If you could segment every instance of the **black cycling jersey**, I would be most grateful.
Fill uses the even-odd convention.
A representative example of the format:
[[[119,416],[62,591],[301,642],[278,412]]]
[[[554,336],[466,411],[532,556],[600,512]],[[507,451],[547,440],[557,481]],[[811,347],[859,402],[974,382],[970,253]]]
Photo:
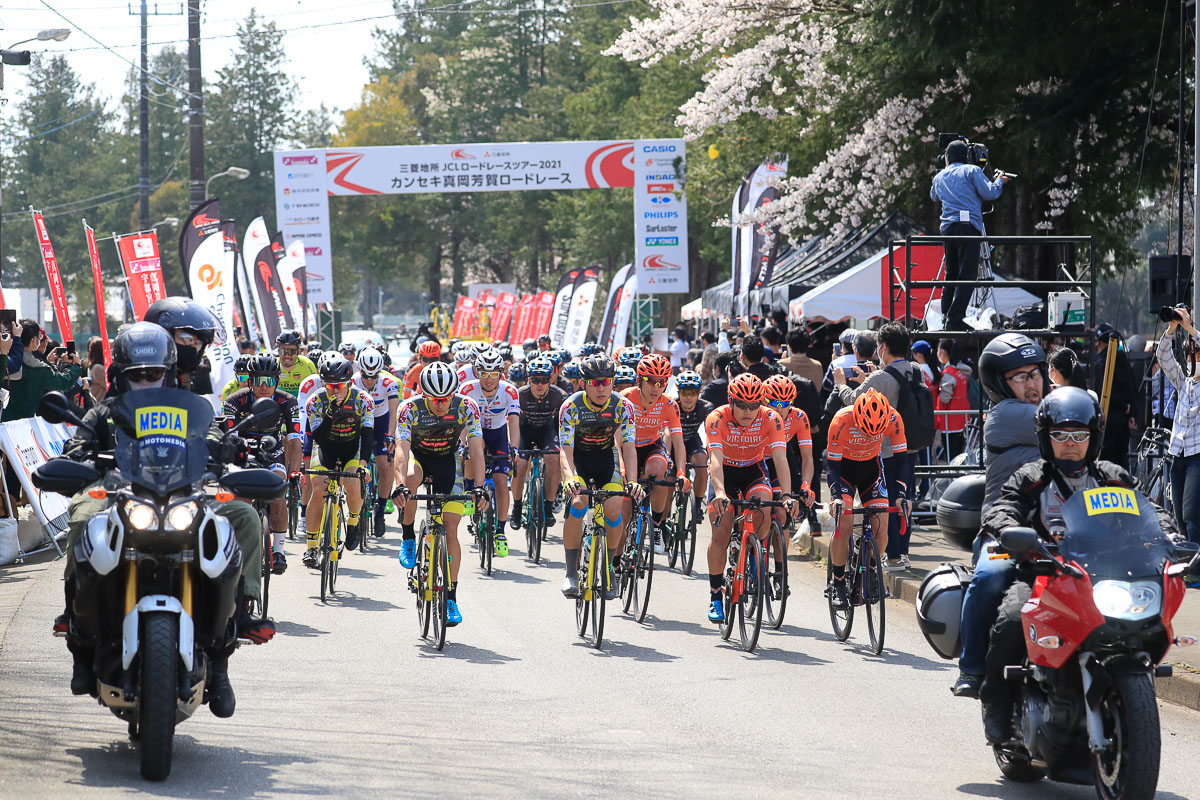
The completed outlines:
[[[535,398],[529,385],[520,389],[518,393],[518,399],[521,411],[519,422],[520,431],[534,431],[552,427],[557,428],[559,411],[566,397],[565,393],[556,386],[550,384],[545,395],[541,399]]]
[[[683,439],[688,440],[697,436],[699,430],[704,424],[707,417],[713,410],[713,406],[706,400],[698,399],[695,406],[691,412],[685,412],[680,403],[679,408],[679,413]]]
[[[279,445],[271,451],[259,453],[260,460],[265,464],[282,462],[285,439],[301,440],[302,436],[299,419],[299,412],[296,397],[279,389],[275,389],[271,397],[281,410],[280,423],[271,429],[260,429],[252,424],[240,430],[239,434],[245,438],[258,438],[269,435],[277,437]],[[221,427],[226,431],[252,413],[252,406],[257,400],[251,388],[245,387],[232,392],[226,399],[223,405],[223,410],[226,420]]]

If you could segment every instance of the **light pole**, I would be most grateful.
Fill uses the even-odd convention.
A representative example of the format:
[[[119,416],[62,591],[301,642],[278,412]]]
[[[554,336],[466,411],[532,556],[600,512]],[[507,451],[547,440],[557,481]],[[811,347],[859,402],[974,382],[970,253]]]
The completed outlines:
[[[250,173],[247,169],[235,166],[231,166],[224,171],[213,175],[205,181],[205,200],[210,199],[209,188],[212,181],[223,176],[232,176],[239,180],[243,180],[249,177]]]
[[[150,226],[151,229],[155,229],[160,226],[167,225],[173,227],[178,226],[180,221],[178,217],[174,216],[168,216]]]
[[[22,66],[29,65],[31,61],[31,53],[27,50],[19,51],[14,48],[26,43],[36,41],[53,41],[60,42],[69,37],[71,30],[63,28],[41,30],[35,37],[19,41],[7,48],[0,50],[0,95],[2,95],[4,86],[3,79],[3,65]],[[0,213],[3,207],[2,190],[3,172],[0,167]],[[3,263],[2,239],[0,239],[0,272],[2,272]],[[0,158],[2,158],[2,149],[0,149]]]

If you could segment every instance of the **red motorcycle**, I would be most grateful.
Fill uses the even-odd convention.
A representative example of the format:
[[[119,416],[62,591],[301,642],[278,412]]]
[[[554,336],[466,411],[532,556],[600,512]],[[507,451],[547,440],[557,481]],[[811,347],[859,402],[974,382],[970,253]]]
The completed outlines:
[[[1136,800],[1154,797],[1159,773],[1160,727],[1153,677],[1171,675],[1171,667],[1161,663],[1171,645],[1196,645],[1196,637],[1175,635],[1171,624],[1187,590],[1182,576],[1196,562],[1200,544],[1171,542],[1161,529],[1155,508],[1143,494],[1131,489],[1104,487],[1077,492],[1063,505],[1061,525],[1052,526],[1058,545],[1047,543],[1031,528],[1009,528],[1001,533],[1000,546],[1035,575],[1031,598],[1020,611],[1027,655],[1022,665],[1005,667],[1005,679],[1021,683],[1014,706],[1013,739],[993,748],[1001,772],[1012,780],[1030,782],[1044,778],[1071,783],[1093,784],[1101,800]]]

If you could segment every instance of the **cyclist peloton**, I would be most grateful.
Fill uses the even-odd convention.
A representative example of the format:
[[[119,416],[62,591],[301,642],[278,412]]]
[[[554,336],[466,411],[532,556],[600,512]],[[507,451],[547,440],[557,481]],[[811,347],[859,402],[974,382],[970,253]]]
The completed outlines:
[[[729,383],[729,404],[721,406],[710,413],[705,424],[708,439],[710,480],[712,497],[709,506],[712,534],[707,554],[709,569],[710,592],[709,621],[720,623],[725,619],[722,601],[726,555],[735,515],[727,510],[729,499],[736,497],[771,500],[773,495],[767,465],[768,458],[777,475],[783,493],[791,494],[791,474],[786,462],[783,420],[779,413],[763,404],[765,391],[762,381],[751,373],[742,373]],[[760,512],[755,531],[761,541],[769,532],[772,515]],[[785,501],[789,515],[794,515],[797,506],[793,498]]]
[[[455,369],[438,361],[428,365],[422,371],[419,382],[420,394],[401,403],[397,431],[397,469],[398,485],[394,494],[405,500],[402,526],[403,532],[399,560],[404,568],[411,569],[416,565],[416,546],[414,524],[417,503],[414,494],[428,476],[435,494],[464,494],[464,460],[458,454],[465,437],[476,488],[483,485],[484,454],[479,410],[473,400],[456,393],[459,386]],[[451,562],[450,588],[448,594],[447,625],[457,625],[463,620],[457,604],[458,575],[461,562],[461,549],[457,534],[464,507],[463,502],[453,501],[442,506],[442,516]],[[475,488],[476,502],[483,502],[483,489]]]
[[[350,362],[353,369],[357,369],[356,360],[358,352],[358,348],[352,343],[347,341],[343,341],[338,348],[339,353],[348,361]]]
[[[222,403],[232,394],[240,389],[247,387],[249,378],[248,367],[250,360],[255,356],[247,355],[240,355],[235,359],[234,366],[234,378],[228,382],[222,390],[220,397]]]
[[[558,450],[558,420],[561,407],[567,396],[557,387],[550,384],[553,368],[546,358],[536,358],[527,365],[529,383],[518,391],[518,402],[520,408],[518,446],[516,455],[516,466],[512,483],[513,508],[510,523],[514,531],[521,527],[524,482],[529,470],[529,460],[521,456],[519,451],[531,449]],[[561,466],[558,458],[544,458],[544,487],[543,516],[548,527],[554,525],[553,504],[556,490],[561,480]]]
[[[339,361],[325,356],[318,372],[323,385],[307,399],[305,414],[307,427],[303,454],[305,467],[309,470],[351,472],[364,469],[373,452],[374,428],[374,407],[370,396],[353,385],[353,365],[343,358]],[[304,565],[314,569],[319,568],[320,527],[323,503],[309,501],[305,510],[307,549],[303,559]],[[347,480],[340,483],[346,495],[348,516],[345,546],[352,551],[358,546],[360,533],[358,522],[363,500],[359,482]],[[310,475],[310,492],[318,496],[323,494],[328,480],[318,475]],[[317,452],[313,458],[314,444]]]
[[[694,468],[694,478],[692,482],[694,508],[692,516],[699,518],[701,511],[701,504],[708,485],[708,451],[699,433],[708,416],[714,410],[712,404],[699,398],[703,382],[699,374],[690,370],[685,370],[676,375],[680,424],[687,460]]]
[[[386,528],[385,512],[387,499],[393,484],[393,462],[395,450],[395,426],[400,403],[398,386],[394,376],[383,370],[384,358],[375,347],[367,347],[358,356],[358,369],[353,378],[354,386],[361,391],[370,395],[374,408],[373,454],[375,458],[377,489],[377,500],[375,509],[367,509],[367,513],[375,513],[374,529],[376,536],[381,536]]]
[[[507,375],[507,380],[520,390],[526,385],[527,375],[527,366],[525,362],[515,362],[508,368]]]
[[[566,573],[561,592],[568,598],[576,598],[580,591],[576,574],[582,537],[582,522],[588,511],[587,497],[579,493],[586,488],[608,491],[628,491],[639,503],[642,497],[641,486],[632,480],[626,484],[625,476],[636,476],[637,458],[635,445],[636,433],[632,409],[629,402],[613,392],[614,362],[600,353],[584,359],[580,365],[584,389],[569,396],[561,406],[559,422],[560,460],[565,493],[570,499],[564,524],[564,539]],[[612,569],[623,545],[624,530],[621,524],[632,505],[624,498],[612,497],[603,503],[610,571],[607,577],[607,599],[615,598],[618,589]]]
[[[311,396],[322,388],[324,384],[321,379],[321,370],[327,363],[335,363],[346,360],[337,351],[326,351],[318,357],[317,363],[318,371],[304,379],[300,385],[297,398],[301,431],[306,439],[308,435],[307,410],[307,401]],[[311,492],[311,486],[307,475],[303,475],[301,479],[301,498],[300,503],[301,515],[305,515]]]
[[[317,373],[316,364],[306,356],[301,354],[303,338],[297,330],[284,330],[275,339],[279,364],[281,369],[278,388],[294,397],[298,397],[299,389],[304,379]]]
[[[881,393],[872,389],[859,396],[852,406],[845,406],[834,415],[829,427],[826,456],[826,469],[830,492],[831,512],[835,503],[846,509],[852,508],[856,492],[864,507],[878,510],[871,515],[871,529],[880,553],[885,553],[888,539],[888,491],[883,469],[881,453],[885,437],[891,440],[892,453],[904,453],[907,449],[903,425],[899,416]],[[833,577],[827,592],[832,592],[832,607],[843,610],[849,604],[845,572],[854,520],[851,514],[842,514],[830,546],[830,555]]]
[[[637,477],[642,480],[665,480],[669,469],[668,454],[663,439],[664,430],[670,438],[671,449],[676,467],[676,480],[685,494],[692,490],[684,466],[687,460],[677,402],[663,393],[673,373],[668,358],[653,353],[640,359],[637,368],[638,384],[620,393],[633,407],[636,435]],[[662,525],[671,494],[670,486],[654,486],[650,492],[650,504],[654,527],[654,547],[656,553],[665,553]]]
[[[497,524],[494,535],[495,555],[502,558],[508,556],[508,544],[505,532],[509,503],[508,475],[511,469],[510,453],[512,441],[518,441],[518,423],[521,413],[517,389],[506,380],[502,380],[503,359],[495,349],[489,347],[477,356],[473,365],[476,379],[460,384],[458,393],[474,401],[479,410],[485,454],[493,457],[492,474],[495,488]],[[464,470],[474,473],[473,469],[464,466]],[[486,471],[486,463],[481,466],[481,471]]]

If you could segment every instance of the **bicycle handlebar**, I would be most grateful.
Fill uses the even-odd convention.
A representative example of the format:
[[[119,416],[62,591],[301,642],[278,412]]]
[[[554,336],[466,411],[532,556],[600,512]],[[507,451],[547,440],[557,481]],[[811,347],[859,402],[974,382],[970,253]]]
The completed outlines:
[[[526,457],[533,455],[540,455],[544,456],[549,455],[556,455],[561,451],[557,450],[552,450],[533,448],[531,449],[517,449],[516,451],[519,456]]]
[[[322,470],[303,469],[299,472],[309,475],[342,478],[353,478],[365,481],[368,474],[365,470],[361,473],[357,472],[345,472]]]

